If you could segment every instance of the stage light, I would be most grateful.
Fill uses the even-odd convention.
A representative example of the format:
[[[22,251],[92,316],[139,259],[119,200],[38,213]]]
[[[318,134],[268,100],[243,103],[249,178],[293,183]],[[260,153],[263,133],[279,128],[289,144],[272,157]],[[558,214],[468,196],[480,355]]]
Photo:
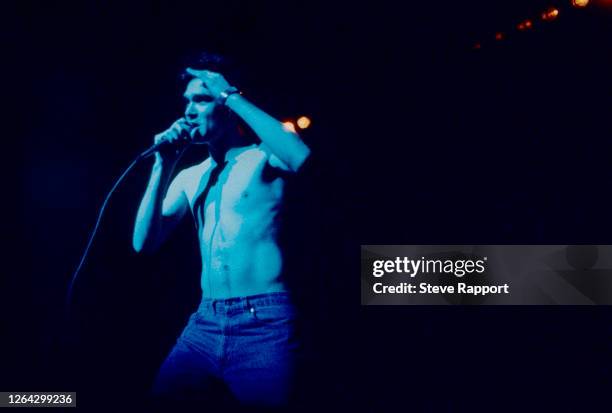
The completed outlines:
[[[499,41],[502,40],[503,40],[504,37],[503,33],[499,32],[498,31],[495,35],[495,39]]]
[[[295,125],[290,121],[285,121],[283,122],[282,123],[283,127],[286,131],[293,132],[295,133],[296,131]]]
[[[550,21],[555,19],[557,18],[559,14],[559,10],[553,7],[546,10],[546,11],[542,13],[542,19],[546,21]]]
[[[481,49],[481,44],[478,42],[474,44],[473,48],[476,49]]]
[[[589,0],[572,0],[572,5],[577,8],[582,8],[586,7],[589,3]]]
[[[521,31],[526,30],[532,28],[532,24],[533,25],[531,20],[525,20],[517,25],[517,29]]]
[[[305,129],[309,127],[311,123],[311,121],[308,117],[304,116],[303,116],[299,118],[298,117],[297,123],[298,127],[302,129]]]

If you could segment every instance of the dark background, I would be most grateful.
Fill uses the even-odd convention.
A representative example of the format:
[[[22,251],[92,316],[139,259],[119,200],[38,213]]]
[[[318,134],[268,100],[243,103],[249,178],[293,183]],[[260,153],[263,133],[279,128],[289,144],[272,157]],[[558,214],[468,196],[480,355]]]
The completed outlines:
[[[250,99],[281,120],[308,114],[314,124],[302,134],[315,153],[311,167],[289,192],[294,237],[288,237],[301,298],[312,312],[312,398],[339,407],[365,408],[374,411],[462,411],[474,409],[588,411],[602,401],[611,383],[611,311],[605,307],[361,308],[359,301],[359,244],[610,244],[612,240],[610,139],[611,7],[601,0],[582,10],[572,9],[567,1],[377,2],[362,5],[355,2],[91,2],[20,1],[1,4],[4,103],[3,220],[5,268],[2,279],[2,358],[0,389],[8,391],[78,390],[82,410],[108,409],[110,393],[134,408],[143,402],[152,377],[199,299],[199,261],[188,221],[158,255],[138,258],[131,250],[130,235],[136,210],[151,165],[138,165],[112,199],[93,248],[77,284],[71,317],[62,316],[65,291],[106,193],[134,156],[182,113],[180,70],[183,55],[204,48],[236,57],[246,75],[241,87]],[[559,6],[559,19],[542,23],[538,15],[549,6]],[[534,28],[524,33],[514,27],[525,18],[533,18]],[[201,147],[186,158],[186,164],[203,155]],[[504,41],[494,40],[495,31],[505,32]]]

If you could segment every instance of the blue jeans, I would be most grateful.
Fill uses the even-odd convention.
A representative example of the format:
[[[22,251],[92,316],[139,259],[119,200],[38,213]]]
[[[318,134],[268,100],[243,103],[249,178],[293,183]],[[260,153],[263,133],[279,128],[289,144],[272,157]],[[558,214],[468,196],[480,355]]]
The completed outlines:
[[[217,386],[222,383],[242,405],[279,407],[286,406],[294,390],[296,361],[298,357],[298,343],[295,332],[296,312],[288,293],[278,292],[251,296],[225,299],[203,299],[197,311],[191,316],[185,329],[159,371],[153,390],[157,400],[169,402],[204,403],[219,402],[213,398],[220,393]]]

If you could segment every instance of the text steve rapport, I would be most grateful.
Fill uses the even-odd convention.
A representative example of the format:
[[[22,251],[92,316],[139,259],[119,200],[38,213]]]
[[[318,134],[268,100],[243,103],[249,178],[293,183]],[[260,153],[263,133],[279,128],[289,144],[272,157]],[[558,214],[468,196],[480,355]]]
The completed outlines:
[[[442,286],[444,285],[433,285],[429,283],[422,282],[417,285],[404,282],[397,285],[384,285],[381,283],[375,283],[373,286],[374,293],[379,294],[461,294],[477,295],[498,294],[509,294],[509,287],[507,283],[503,285],[469,285],[465,283],[458,283],[456,286],[452,285]]]

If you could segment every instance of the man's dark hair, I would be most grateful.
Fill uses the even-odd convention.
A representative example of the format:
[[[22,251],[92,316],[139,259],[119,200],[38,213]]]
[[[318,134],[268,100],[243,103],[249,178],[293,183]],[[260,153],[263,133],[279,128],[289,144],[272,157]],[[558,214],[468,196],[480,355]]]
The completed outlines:
[[[235,63],[233,59],[219,54],[205,51],[188,54],[183,60],[183,70],[180,77],[184,80],[188,80],[193,77],[185,71],[187,67],[198,70],[207,70],[223,74],[230,84],[240,87],[240,76]]]

